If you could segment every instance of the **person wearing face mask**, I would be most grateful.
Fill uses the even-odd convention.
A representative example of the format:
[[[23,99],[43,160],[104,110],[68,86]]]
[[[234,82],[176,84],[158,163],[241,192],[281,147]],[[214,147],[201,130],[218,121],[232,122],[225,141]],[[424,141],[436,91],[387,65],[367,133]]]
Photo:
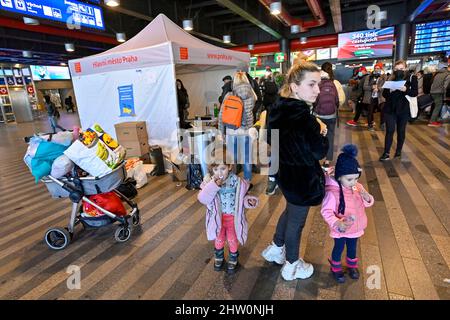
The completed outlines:
[[[365,78],[364,86],[364,90],[365,94],[364,96],[365,102],[368,102],[368,131],[374,131],[374,110],[378,108],[381,112],[380,119],[380,126],[383,130],[384,122],[384,116],[383,109],[385,101],[381,94],[383,85],[385,81],[385,77],[382,73],[383,63],[378,63],[374,66],[374,70],[370,76]]]
[[[361,66],[358,71],[358,82],[356,92],[357,92],[356,97],[357,97],[355,109],[355,115],[353,119],[346,122],[347,125],[352,126],[358,126],[358,121],[364,108],[370,103],[370,89],[364,87],[364,84],[368,76],[367,69],[363,66]]]
[[[286,200],[286,208],[280,217],[278,221],[273,241],[261,254],[266,261],[283,265],[280,275],[286,280],[305,279],[311,276],[314,270],[313,266],[299,257],[300,242],[302,230],[305,224],[310,206],[320,205],[325,195],[325,177],[319,161],[325,157],[328,150],[327,127],[321,121],[311,114],[311,107],[320,93],[319,84],[321,80],[320,69],[313,63],[307,62],[293,65],[289,71],[280,93],[280,97],[269,111],[268,129],[272,131],[272,155],[278,150],[279,167],[276,177],[278,185]],[[278,130],[279,136],[278,148],[274,136],[274,130]]]
[[[409,102],[405,96],[417,97],[418,91],[418,83],[416,75],[409,75],[406,71],[406,62],[403,60],[399,60],[394,65],[394,72],[390,79],[392,81],[406,81],[404,86],[396,90],[383,89],[383,95],[386,100],[384,108],[385,119],[386,127],[384,152],[379,160],[382,161],[390,160],[390,150],[392,145],[394,132],[397,131],[397,146],[394,158],[400,158],[402,149],[406,135],[406,128],[408,121],[410,118],[410,109]]]

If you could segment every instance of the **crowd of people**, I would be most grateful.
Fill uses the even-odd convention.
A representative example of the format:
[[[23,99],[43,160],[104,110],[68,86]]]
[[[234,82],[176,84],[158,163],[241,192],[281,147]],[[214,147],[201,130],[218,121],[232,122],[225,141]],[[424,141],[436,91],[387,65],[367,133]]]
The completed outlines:
[[[425,101],[422,96],[429,95],[428,104],[434,105],[429,125],[435,126],[450,81],[449,70],[446,65],[431,76],[426,72],[410,73],[404,60],[394,62],[392,74],[384,74],[382,63],[377,63],[370,74],[365,67],[360,67],[350,81],[350,94],[347,100],[341,84],[335,79],[332,65],[328,62],[319,67],[312,63],[304,61],[294,64],[286,75],[282,88],[276,84],[274,75],[268,67],[263,79],[254,79],[246,72],[239,71],[233,76],[224,76],[222,91],[219,102],[224,105],[230,96],[239,96],[244,105],[241,127],[228,131],[222,120],[223,106],[219,113],[219,129],[227,138],[225,153],[233,153],[234,159],[238,159],[236,142],[228,139],[241,139],[247,155],[251,139],[257,138],[258,129],[267,128],[269,132],[266,143],[270,144],[270,131],[279,130],[279,140],[277,156],[278,168],[276,173],[268,176],[266,194],[272,195],[278,187],[286,200],[286,207],[277,222],[272,243],[260,253],[266,261],[282,265],[281,276],[286,280],[305,279],[312,276],[314,267],[299,256],[301,235],[311,206],[322,205],[321,213],[330,230],[330,235],[334,240],[334,247],[329,257],[330,271],[338,283],[343,283],[346,279],[341,259],[345,247],[347,272],[351,279],[359,279],[357,248],[357,243],[367,225],[365,208],[373,205],[375,200],[358,181],[363,172],[357,160],[358,147],[354,145],[343,146],[334,166],[332,166],[335,128],[339,118],[339,109],[347,102],[354,111],[354,118],[346,122],[350,126],[356,126],[363,112],[367,112],[368,130],[375,130],[374,112],[380,111],[380,128],[385,130],[385,147],[379,161],[389,160],[394,132],[397,131],[397,147],[394,157],[400,157],[405,138],[407,122],[411,121],[409,97],[417,97],[420,105]],[[244,160],[244,173],[242,179],[237,175],[235,163],[219,160],[210,165],[198,196],[200,202],[207,207],[206,222],[208,240],[214,240],[214,270],[219,271],[224,269],[233,274],[238,266],[239,245],[244,245],[248,235],[248,227],[244,211],[258,206],[258,199],[247,194],[251,190],[252,169],[251,160],[246,156]],[[404,85],[395,90],[383,88],[386,81],[403,81]],[[227,264],[224,249],[227,242],[229,250]]]

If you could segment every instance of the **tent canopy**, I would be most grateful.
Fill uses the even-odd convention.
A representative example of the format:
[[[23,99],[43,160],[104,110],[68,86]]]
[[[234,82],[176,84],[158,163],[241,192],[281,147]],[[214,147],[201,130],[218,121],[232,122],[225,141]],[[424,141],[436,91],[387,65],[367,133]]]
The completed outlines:
[[[124,43],[102,53],[84,58],[72,60],[69,63],[70,69],[73,76],[81,76],[91,74],[136,68],[142,68],[168,64],[199,65],[222,66],[225,68],[237,68],[248,69],[250,54],[226,49],[209,44],[189,34],[168,18],[164,14],[160,14],[139,33],[129,40]]]

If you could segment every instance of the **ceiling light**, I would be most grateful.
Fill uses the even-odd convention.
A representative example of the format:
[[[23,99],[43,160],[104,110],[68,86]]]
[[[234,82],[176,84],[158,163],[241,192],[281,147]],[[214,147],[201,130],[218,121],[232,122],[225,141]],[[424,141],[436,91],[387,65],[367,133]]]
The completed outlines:
[[[23,20],[25,24],[30,25],[38,25],[40,24],[38,20],[36,19],[31,18],[27,17],[23,17]]]
[[[300,26],[298,25],[292,25],[290,28],[292,34],[295,34],[300,32]]]
[[[105,0],[105,4],[108,6],[113,7],[119,6],[120,4],[120,0]]]
[[[63,66],[67,66],[67,64],[63,62],[61,62],[60,65]]]
[[[183,20],[183,29],[187,31],[192,31],[193,29],[193,20],[191,19],[187,19]]]
[[[126,34],[124,33],[116,33],[116,38],[118,42],[125,42],[126,40]]]
[[[307,42],[307,37],[301,37],[300,40],[301,45],[302,44],[306,44]]]
[[[223,42],[226,43],[230,43],[231,41],[231,36],[229,35],[224,35],[223,38]]]
[[[28,58],[32,58],[33,56],[32,52],[30,51],[22,51],[22,53],[23,57]]]
[[[248,50],[254,50],[254,45],[253,44],[249,44],[248,46]]]
[[[270,4],[270,13],[273,15],[279,15],[281,12],[282,8],[281,1],[275,1]]]
[[[71,52],[75,51],[75,48],[73,43],[65,43],[65,47],[66,51]]]

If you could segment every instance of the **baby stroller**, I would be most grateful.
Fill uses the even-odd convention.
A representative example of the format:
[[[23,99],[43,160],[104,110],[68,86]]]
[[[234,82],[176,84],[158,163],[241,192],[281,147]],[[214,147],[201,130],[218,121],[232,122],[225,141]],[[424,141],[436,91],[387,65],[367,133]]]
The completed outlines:
[[[85,228],[99,228],[119,221],[119,226],[116,228],[114,236],[117,242],[125,242],[131,237],[131,226],[138,226],[140,222],[139,210],[137,204],[116,190],[126,177],[124,162],[110,173],[100,177],[78,177],[75,173],[75,177],[65,177],[58,179],[48,175],[40,180],[45,183],[51,195],[56,198],[64,198],[68,197],[72,202],[72,210],[68,226],[64,228],[60,227],[53,227],[47,230],[44,237],[46,244],[52,249],[57,250],[61,250],[67,247],[71,242],[74,232],[75,226],[81,223]],[[125,216],[119,216],[103,208],[91,200],[86,196],[109,192],[111,191],[118,195],[121,200],[125,202],[131,207],[131,211]],[[98,217],[88,217],[82,214],[82,203],[83,201],[91,205],[104,214]]]

